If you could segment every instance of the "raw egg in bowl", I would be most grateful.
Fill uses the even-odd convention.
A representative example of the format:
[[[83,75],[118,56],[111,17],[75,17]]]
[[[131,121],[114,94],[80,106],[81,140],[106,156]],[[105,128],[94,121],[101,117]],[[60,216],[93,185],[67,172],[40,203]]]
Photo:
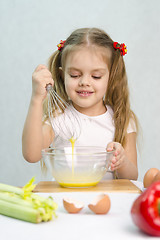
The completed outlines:
[[[51,173],[55,180],[63,187],[72,187],[70,188],[79,187],[86,187],[95,186],[103,177],[109,169],[110,167],[111,158],[113,157],[113,152],[107,152],[105,148],[101,147],[85,147],[75,146],[74,149],[71,147],[52,148],[42,149],[42,157],[47,168]]]

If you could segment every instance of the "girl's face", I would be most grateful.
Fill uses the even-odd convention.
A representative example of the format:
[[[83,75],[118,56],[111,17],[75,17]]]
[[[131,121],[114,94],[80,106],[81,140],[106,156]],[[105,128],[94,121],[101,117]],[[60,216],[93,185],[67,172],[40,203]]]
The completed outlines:
[[[94,116],[102,114],[106,111],[106,109],[103,103],[103,96],[105,95],[107,88],[109,76],[109,72],[108,68],[107,61],[104,57],[104,51],[108,51],[107,52],[109,56],[109,50],[99,47],[91,46],[93,47],[84,47],[72,52],[67,56],[64,73],[65,86],[67,94],[72,101],[74,106],[78,111],[87,115]]]

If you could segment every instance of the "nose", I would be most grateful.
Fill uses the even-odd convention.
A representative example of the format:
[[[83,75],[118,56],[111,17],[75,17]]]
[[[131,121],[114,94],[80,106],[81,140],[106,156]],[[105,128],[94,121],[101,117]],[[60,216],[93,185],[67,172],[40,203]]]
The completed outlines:
[[[90,80],[89,76],[81,76],[81,78],[79,80],[79,86],[90,86]]]

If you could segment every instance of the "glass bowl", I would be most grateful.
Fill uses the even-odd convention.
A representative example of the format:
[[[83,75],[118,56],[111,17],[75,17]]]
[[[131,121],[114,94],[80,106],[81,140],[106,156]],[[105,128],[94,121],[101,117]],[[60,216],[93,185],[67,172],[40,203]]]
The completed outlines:
[[[47,168],[51,173],[55,180],[63,187],[72,187],[70,188],[79,187],[86,187],[95,186],[103,177],[107,171],[110,167],[110,161],[113,155],[113,152],[107,152],[105,148],[101,147],[76,147],[75,145],[74,150],[72,147],[52,148],[47,148],[42,150],[42,157]]]

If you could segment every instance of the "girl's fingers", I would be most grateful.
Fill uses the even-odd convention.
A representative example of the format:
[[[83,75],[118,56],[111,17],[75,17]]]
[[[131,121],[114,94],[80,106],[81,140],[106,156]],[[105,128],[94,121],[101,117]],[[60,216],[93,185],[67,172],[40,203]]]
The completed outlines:
[[[121,148],[121,144],[117,142],[110,142],[107,146],[107,151],[111,151],[115,150],[115,152],[118,152]]]
[[[43,69],[48,69],[45,65],[41,64],[40,64],[36,67],[35,71],[39,71]]]
[[[120,143],[116,142],[112,142],[108,144],[107,147],[107,151],[111,151],[115,150],[113,154],[113,157],[111,161],[111,170],[113,171],[118,169],[123,165],[124,161],[124,149]]]
[[[114,144],[115,152],[114,153],[116,157],[119,153],[120,154],[122,147],[120,143],[116,143]]]
[[[117,161],[112,161],[111,165],[113,166],[113,167],[115,171],[115,167],[117,169],[123,165],[124,163],[124,156],[123,156],[118,159],[115,160]],[[113,158],[113,160],[114,160],[114,159]]]
[[[114,164],[114,168],[117,167],[119,167],[121,164],[121,162],[117,162]]]
[[[45,85],[50,83],[53,87],[54,83],[51,72],[48,69],[45,65],[38,65],[38,66],[34,72],[33,75],[33,81],[43,86],[43,87],[47,86]]]
[[[110,142],[107,146],[107,151],[110,152],[108,151],[113,151],[114,149],[114,142]]]
[[[115,157],[113,157],[112,160],[112,164],[115,164],[116,162],[117,161]]]
[[[51,72],[48,69],[45,65],[39,64],[41,65],[38,65],[34,72],[32,76],[32,90],[33,96],[38,96],[39,98],[39,96],[44,99],[46,97],[47,91],[46,93],[46,88],[47,84],[51,84],[53,87],[54,83]]]
[[[123,154],[122,153],[118,155],[113,157],[112,160],[111,165],[115,171],[115,167],[117,169],[118,168],[122,165],[123,161]]]
[[[112,167],[111,165],[111,170],[114,171],[119,169],[120,167],[120,165],[118,166],[114,167],[116,166]]]
[[[114,168],[120,165],[119,161],[117,161],[114,159],[113,158],[111,165],[112,168]]]

